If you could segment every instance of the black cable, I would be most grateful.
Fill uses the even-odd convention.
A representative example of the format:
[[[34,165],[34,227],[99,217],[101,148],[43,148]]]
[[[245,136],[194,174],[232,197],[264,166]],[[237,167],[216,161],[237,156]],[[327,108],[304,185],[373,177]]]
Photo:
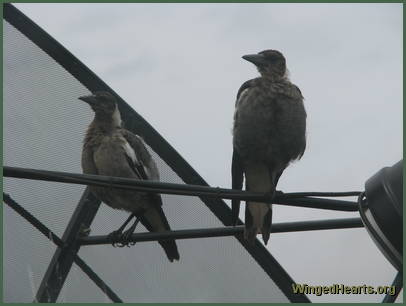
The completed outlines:
[[[206,186],[166,183],[154,181],[114,177],[95,175],[70,173],[22,168],[3,166],[3,176],[8,177],[20,178],[68,183],[88,185],[93,185],[112,188],[130,189],[147,192],[158,193],[194,196],[202,196],[221,197],[231,199],[236,198],[246,200],[261,200],[265,202],[270,202],[270,195],[258,193],[243,192],[238,190],[225,189],[221,188],[215,188]]]
[[[301,192],[287,193],[283,194],[288,198],[297,198],[313,196],[326,197],[344,197],[357,196],[357,197],[363,192],[359,191],[350,191],[348,192]]]
[[[45,236],[49,239],[60,248],[66,247],[63,241],[40,221],[11,198],[8,194],[3,192],[3,201],[10,207],[37,229]],[[74,261],[82,270],[112,301],[118,303],[122,303],[122,301],[102,279],[100,279],[98,275],[75,253]]]
[[[303,207],[307,208],[320,209],[342,211],[348,211],[353,212],[358,211],[358,204],[355,202],[339,200],[328,199],[312,197],[295,198],[291,198],[277,197],[274,204],[288,206]]]
[[[353,196],[358,196],[360,192],[356,191],[348,192],[314,192],[292,193],[284,193],[280,191],[276,192],[275,196],[272,200],[270,194],[243,191],[216,187],[216,188],[206,186],[166,183],[156,181],[142,180],[94,175],[80,174],[41,170],[3,166],[3,175],[7,177],[21,178],[39,180],[99,186],[113,188],[130,189],[140,191],[155,193],[172,194],[192,196],[201,196],[228,199],[235,199],[257,201],[265,203],[272,203],[285,205],[302,206],[313,208],[330,209],[348,211],[358,211],[358,206],[356,202],[332,200],[324,200],[306,197],[316,195],[324,197]],[[320,201],[331,203],[333,208],[324,207]],[[306,202],[306,205],[300,205],[300,201]],[[291,204],[287,203],[291,199]]]

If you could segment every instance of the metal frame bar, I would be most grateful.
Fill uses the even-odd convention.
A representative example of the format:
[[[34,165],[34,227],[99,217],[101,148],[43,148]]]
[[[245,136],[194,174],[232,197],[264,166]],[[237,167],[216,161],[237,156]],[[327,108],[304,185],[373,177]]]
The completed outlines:
[[[132,234],[131,238],[125,242],[142,242],[173,239],[182,239],[205,238],[214,237],[237,236],[242,236],[245,227],[241,225],[239,226],[235,226],[211,228],[205,228],[180,230],[161,232],[148,232]],[[302,231],[323,230],[355,228],[362,228],[363,224],[361,218],[348,218],[344,219],[334,219],[309,221],[278,223],[272,225],[272,234],[277,233],[282,233]],[[80,245],[97,245],[110,244],[117,241],[110,236],[93,236],[80,238],[79,241]]]
[[[135,179],[94,175],[71,173],[23,168],[3,166],[3,175],[7,177],[68,183],[76,184],[93,185],[112,188],[130,189],[134,190],[147,192],[193,196],[203,196],[207,197],[229,199],[252,200],[291,206],[297,206],[311,208],[347,211],[358,211],[358,203],[347,201],[315,198],[313,197],[302,197],[303,194],[314,194],[323,195],[324,193],[317,192],[313,193],[285,193],[278,191],[272,200],[269,194],[243,191],[215,187],[167,183],[155,181],[139,180]],[[352,192],[348,193],[325,193],[327,197],[336,194],[342,194],[354,196],[360,194],[357,192]]]
[[[12,209],[22,217],[24,218],[46,237],[50,240],[60,248],[64,248],[64,244],[62,240],[46,226],[20,205],[16,202],[7,194],[3,193],[3,201]],[[74,258],[74,261],[91,280],[114,302],[123,302],[114,292],[82,259],[76,254]]]
[[[80,245],[77,240],[81,230],[90,226],[96,214],[100,204],[100,200],[96,199],[92,193],[86,188],[72,216],[62,237],[63,247],[59,247],[54,254],[40,285],[36,295],[36,300],[39,302],[55,302],[57,299],[76,256],[80,247]]]
[[[383,303],[395,303],[396,300],[399,294],[403,287],[403,276],[402,271],[398,271],[392,284],[392,286],[395,286],[395,293],[394,295],[390,295],[389,293],[386,294],[382,302]]]

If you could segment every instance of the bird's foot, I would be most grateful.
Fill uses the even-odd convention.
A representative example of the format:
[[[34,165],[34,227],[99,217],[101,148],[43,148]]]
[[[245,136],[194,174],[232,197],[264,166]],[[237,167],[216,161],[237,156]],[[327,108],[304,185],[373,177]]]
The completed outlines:
[[[112,232],[107,236],[111,239],[113,248],[114,247],[125,247],[125,246],[129,247],[136,244],[133,242],[129,241],[131,237],[132,232],[129,232],[130,230],[125,231],[124,233],[118,230]]]
[[[131,237],[132,233],[133,235],[134,229],[132,228],[130,228],[124,232],[121,237],[122,241],[122,245],[121,247],[125,246],[129,247],[134,245],[137,243],[135,242],[130,241]]]
[[[134,223],[130,228],[123,232],[123,226],[119,229],[115,231],[114,231],[108,235],[111,238],[113,247],[122,247],[126,246],[129,247],[135,245],[135,242],[130,241],[131,237],[134,232],[136,227],[139,222],[139,218],[137,218]]]
[[[113,247],[123,247],[122,243],[121,243],[123,232],[119,230],[115,230],[117,231],[114,231],[109,234],[108,235],[109,239],[113,242],[111,243]]]

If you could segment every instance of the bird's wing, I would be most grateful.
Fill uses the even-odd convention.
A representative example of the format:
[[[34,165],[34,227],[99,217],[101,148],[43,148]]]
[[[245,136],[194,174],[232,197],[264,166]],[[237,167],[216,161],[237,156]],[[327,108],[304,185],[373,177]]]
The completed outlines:
[[[135,153],[137,158],[136,161],[137,164],[136,169],[140,171],[144,175],[143,179],[152,180],[159,180],[159,172],[155,162],[148,151],[141,137],[138,136],[127,130],[123,130],[123,135],[132,149]],[[169,231],[171,228],[162,208],[162,199],[160,194],[150,194],[151,203],[154,205],[155,209],[149,209],[139,216],[141,223],[145,226],[147,230],[153,232],[165,230]],[[166,252],[167,256],[170,261],[179,260],[179,254],[175,240],[167,240],[163,241],[158,241]]]
[[[303,110],[304,117],[302,122],[301,123],[301,129],[303,129],[303,131],[306,131],[306,119],[307,115],[305,109],[304,111],[304,106],[303,102],[304,98],[301,91],[297,85],[291,83],[294,92],[295,92],[298,103],[300,103]],[[299,154],[294,158],[298,160],[303,156],[306,148],[306,136],[305,134],[302,143],[301,142],[300,147]]]
[[[129,148],[125,148],[126,150],[126,157],[133,169],[135,168],[136,173],[139,173],[141,179],[152,180],[159,180],[159,174],[158,169],[155,163],[147,149],[142,138],[138,136],[127,130],[123,129],[123,135],[127,142],[128,142]]]
[[[240,157],[235,147],[233,148],[232,165],[231,169],[232,175],[232,189],[242,190],[243,180],[243,167],[241,163]],[[240,99],[243,95],[243,92],[255,86],[257,79],[252,79],[243,83],[238,90],[235,106],[237,110]],[[236,199],[232,199],[232,222],[235,226],[237,223],[239,214],[240,206],[240,200]],[[238,115],[236,111],[235,116]]]
[[[304,99],[302,93],[302,92],[299,87],[298,87],[294,84],[292,84],[293,86],[299,93],[302,98],[303,99]]]
[[[243,180],[243,168],[240,159],[239,155],[235,148],[233,149],[232,164],[232,189],[242,190]],[[232,199],[232,224],[236,225],[238,220],[240,207],[240,200],[238,199]]]
[[[295,129],[298,131],[304,131],[303,137],[299,143],[298,143],[295,151],[288,155],[289,159],[285,162],[289,163],[292,160],[299,160],[303,155],[306,148],[306,137],[305,133],[306,129],[306,117],[307,117],[303,102],[304,98],[299,87],[289,81],[285,81],[278,84],[280,90],[276,93],[284,99],[290,99],[290,103],[294,102],[295,106],[295,112],[290,114],[295,117]],[[289,147],[291,147],[291,143],[284,143]]]
[[[138,173],[141,179],[148,180],[152,180],[159,181],[159,172],[155,162],[148,151],[141,137],[138,136],[127,130],[123,129],[123,135],[130,147],[130,150],[126,150],[126,157],[130,165],[136,174]],[[162,206],[162,200],[160,194],[150,194],[151,199],[154,204],[158,207]],[[162,217],[162,221],[166,224],[165,225],[169,230],[169,225],[167,219]],[[163,217],[164,217],[163,212],[162,213]]]
[[[245,90],[250,88],[254,86],[259,78],[253,78],[255,79],[251,79],[243,83],[240,87],[237,93],[236,103],[235,105],[237,108],[238,102],[239,100],[241,95]]]
[[[302,144],[301,148],[300,149],[299,156],[298,154],[297,160],[300,160],[304,153],[306,148],[306,142],[305,140]]]

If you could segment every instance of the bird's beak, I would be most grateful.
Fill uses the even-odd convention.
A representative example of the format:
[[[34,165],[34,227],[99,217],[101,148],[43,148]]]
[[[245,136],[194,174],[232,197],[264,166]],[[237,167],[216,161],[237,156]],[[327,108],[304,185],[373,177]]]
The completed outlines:
[[[251,55],[246,55],[242,56],[242,58],[256,65],[257,66],[263,65],[267,63],[264,56],[261,54],[249,54]]]
[[[96,96],[92,94],[93,95],[82,96],[78,98],[78,99],[83,101],[91,105],[96,103],[97,102],[97,98]]]

